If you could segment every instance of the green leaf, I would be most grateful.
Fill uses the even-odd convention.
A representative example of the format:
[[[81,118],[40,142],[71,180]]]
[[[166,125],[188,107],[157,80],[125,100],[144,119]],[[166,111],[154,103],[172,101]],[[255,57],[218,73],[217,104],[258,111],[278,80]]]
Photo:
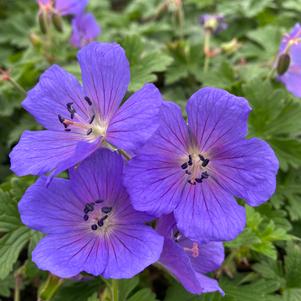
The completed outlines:
[[[141,88],[145,83],[149,82],[153,82],[157,80],[157,75],[154,73],[165,71],[168,65],[170,65],[172,61],[171,57],[169,56],[160,49],[151,50],[154,48],[152,46],[146,47],[144,40],[137,36],[128,36],[122,41],[122,45],[126,52],[127,57],[130,63],[131,73],[131,82],[129,87],[129,91],[135,91]]]
[[[9,297],[11,292],[10,291],[14,286],[14,279],[12,275],[10,275],[4,279],[0,281],[0,296],[7,297]]]
[[[144,288],[135,293],[133,296],[128,299],[128,301],[157,301],[155,294],[148,288]]]

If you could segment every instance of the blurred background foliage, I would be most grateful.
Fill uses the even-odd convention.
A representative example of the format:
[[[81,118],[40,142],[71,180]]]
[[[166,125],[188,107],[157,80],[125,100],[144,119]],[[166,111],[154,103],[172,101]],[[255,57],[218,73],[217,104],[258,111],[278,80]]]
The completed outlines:
[[[269,202],[257,208],[247,207],[247,227],[236,240],[225,243],[227,256],[222,268],[215,273],[226,295],[223,299],[219,294],[190,295],[169,275],[155,266],[149,267],[141,275],[130,280],[122,280],[120,301],[219,301],[301,301],[301,295],[301,115],[301,100],[290,95],[282,85],[270,76],[281,38],[296,22],[301,21],[301,0],[183,0],[183,12],[179,12],[174,2],[159,0],[91,0],[88,7],[102,27],[101,41],[117,41],[125,48],[131,67],[131,81],[129,93],[138,89],[146,82],[154,82],[167,99],[176,101],[184,109],[188,97],[202,86],[209,85],[226,89],[232,93],[246,97],[253,108],[249,121],[249,136],[261,137],[271,144],[278,156],[281,168],[278,177],[277,192]],[[8,154],[25,129],[38,129],[37,123],[19,105],[25,96],[9,82],[1,80],[0,86],[0,300],[37,300],[37,295],[42,300],[50,299],[56,301],[99,301],[99,292],[105,298],[104,283],[87,275],[63,282],[38,270],[31,260],[31,251],[41,237],[40,233],[30,230],[21,224],[17,208],[17,204],[25,189],[34,181],[33,177],[17,178],[10,172]],[[13,0],[0,0],[0,67],[10,72],[12,78],[26,90],[31,89],[36,83],[41,72],[54,63],[59,64],[80,78],[80,71],[76,61],[76,50],[68,43],[70,32],[70,19],[64,17],[64,33],[52,32],[51,40],[45,40],[38,27],[37,16],[38,8],[35,1]],[[216,53],[210,60],[208,71],[204,72],[204,32],[199,23],[199,15],[210,12],[223,14],[229,25],[228,29],[213,37],[210,48]],[[57,293],[49,292],[49,286]]]

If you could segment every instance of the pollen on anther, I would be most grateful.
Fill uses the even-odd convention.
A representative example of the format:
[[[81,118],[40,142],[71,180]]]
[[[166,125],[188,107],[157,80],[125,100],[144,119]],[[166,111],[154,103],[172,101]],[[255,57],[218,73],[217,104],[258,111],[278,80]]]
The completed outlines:
[[[86,134],[89,135],[92,133],[93,129],[91,127],[87,132]]]
[[[97,231],[97,226],[98,225],[95,224],[91,225],[91,229],[95,231],[96,229]]]
[[[99,199],[94,202],[96,203],[100,203],[105,202],[103,200]]]
[[[89,218],[89,217],[86,213],[83,218],[86,222]]]
[[[197,178],[194,180],[198,183],[202,183],[202,178]]]
[[[66,133],[67,132],[70,132],[71,130],[72,129],[65,128]]]
[[[91,107],[92,103],[91,99],[87,96],[84,97],[85,101],[89,104],[87,105],[90,105]]]
[[[104,225],[103,220],[99,220],[97,224],[98,224],[99,227],[102,227]]]
[[[60,115],[58,115],[58,120],[59,118],[60,123],[64,123],[65,118],[64,118]]]
[[[112,211],[112,207],[103,207],[102,206],[101,211],[106,214],[111,212]]]

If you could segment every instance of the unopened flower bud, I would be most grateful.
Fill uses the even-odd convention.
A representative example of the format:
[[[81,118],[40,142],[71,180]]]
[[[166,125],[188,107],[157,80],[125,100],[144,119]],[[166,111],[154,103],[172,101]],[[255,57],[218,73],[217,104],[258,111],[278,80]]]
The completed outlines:
[[[37,34],[33,33],[30,33],[29,37],[31,42],[33,46],[39,46],[43,43],[42,42],[40,38]]]
[[[47,32],[47,14],[45,12],[41,11],[38,16],[38,18],[40,29],[43,34],[46,34]]]
[[[276,69],[278,74],[279,75],[283,75],[288,69],[290,65],[290,61],[291,61],[289,54],[285,53],[280,55],[278,60]]]
[[[52,22],[55,28],[58,32],[63,32],[63,25],[61,17],[59,14],[54,13],[53,15],[52,13]]]
[[[241,45],[236,38],[232,39],[231,41],[224,43],[221,44],[221,49],[226,53],[230,54],[235,52],[239,49]]]

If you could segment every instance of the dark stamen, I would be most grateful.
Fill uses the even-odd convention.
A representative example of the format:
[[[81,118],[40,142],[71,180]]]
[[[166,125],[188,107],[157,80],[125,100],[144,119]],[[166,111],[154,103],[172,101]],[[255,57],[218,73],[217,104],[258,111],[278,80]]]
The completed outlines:
[[[85,101],[89,104],[87,105],[90,105],[91,107],[92,103],[91,99],[87,96],[84,97]]]
[[[90,203],[86,204],[85,208],[88,208],[90,210],[88,211],[93,211],[94,209],[94,204],[93,203]]]
[[[64,118],[60,115],[58,115],[58,120],[59,118],[60,123],[64,123],[65,118]]]
[[[209,177],[209,175],[206,171],[202,173],[201,177],[204,179],[205,179]]]
[[[200,154],[199,153],[199,157],[201,161],[204,161],[206,159]]]
[[[189,175],[193,174],[187,170],[184,172],[188,175]]]
[[[202,183],[203,178],[197,178],[194,180],[198,183]]]
[[[96,229],[97,231],[97,226],[98,225],[95,224],[91,225],[91,229],[95,231]]]
[[[103,207],[101,208],[102,212],[106,214],[111,212],[112,211],[112,207]]]
[[[192,157],[193,156],[189,155],[189,158],[188,165],[190,165],[191,167],[192,163]]]
[[[188,167],[188,163],[186,162],[182,164],[181,167],[182,169],[186,169]]]
[[[72,129],[65,128],[66,133],[67,132],[70,132],[71,130]]]
[[[187,182],[192,185],[196,185],[196,183],[191,181],[192,180],[188,180]]]
[[[83,218],[86,222],[89,218],[89,217],[86,213]]]
[[[74,119],[74,113],[72,111],[70,118],[71,116],[71,119]]]
[[[90,210],[89,209],[85,207],[84,209],[84,213],[86,213],[87,214]]]
[[[98,199],[100,200],[96,200],[95,203],[101,203],[105,201]]]
[[[95,115],[93,115],[90,120],[89,123],[90,124],[92,124],[95,118]]]
[[[76,111],[73,106],[73,104],[71,101],[70,103],[67,103],[66,107],[67,105],[67,110],[72,114],[76,113]]]
[[[93,129],[91,127],[87,132],[86,134],[89,135],[92,133]]]
[[[99,227],[102,227],[104,225],[103,220],[99,220],[97,224],[98,224]]]
[[[204,167],[206,167],[208,164],[209,163],[209,159],[204,159],[202,165]]]

